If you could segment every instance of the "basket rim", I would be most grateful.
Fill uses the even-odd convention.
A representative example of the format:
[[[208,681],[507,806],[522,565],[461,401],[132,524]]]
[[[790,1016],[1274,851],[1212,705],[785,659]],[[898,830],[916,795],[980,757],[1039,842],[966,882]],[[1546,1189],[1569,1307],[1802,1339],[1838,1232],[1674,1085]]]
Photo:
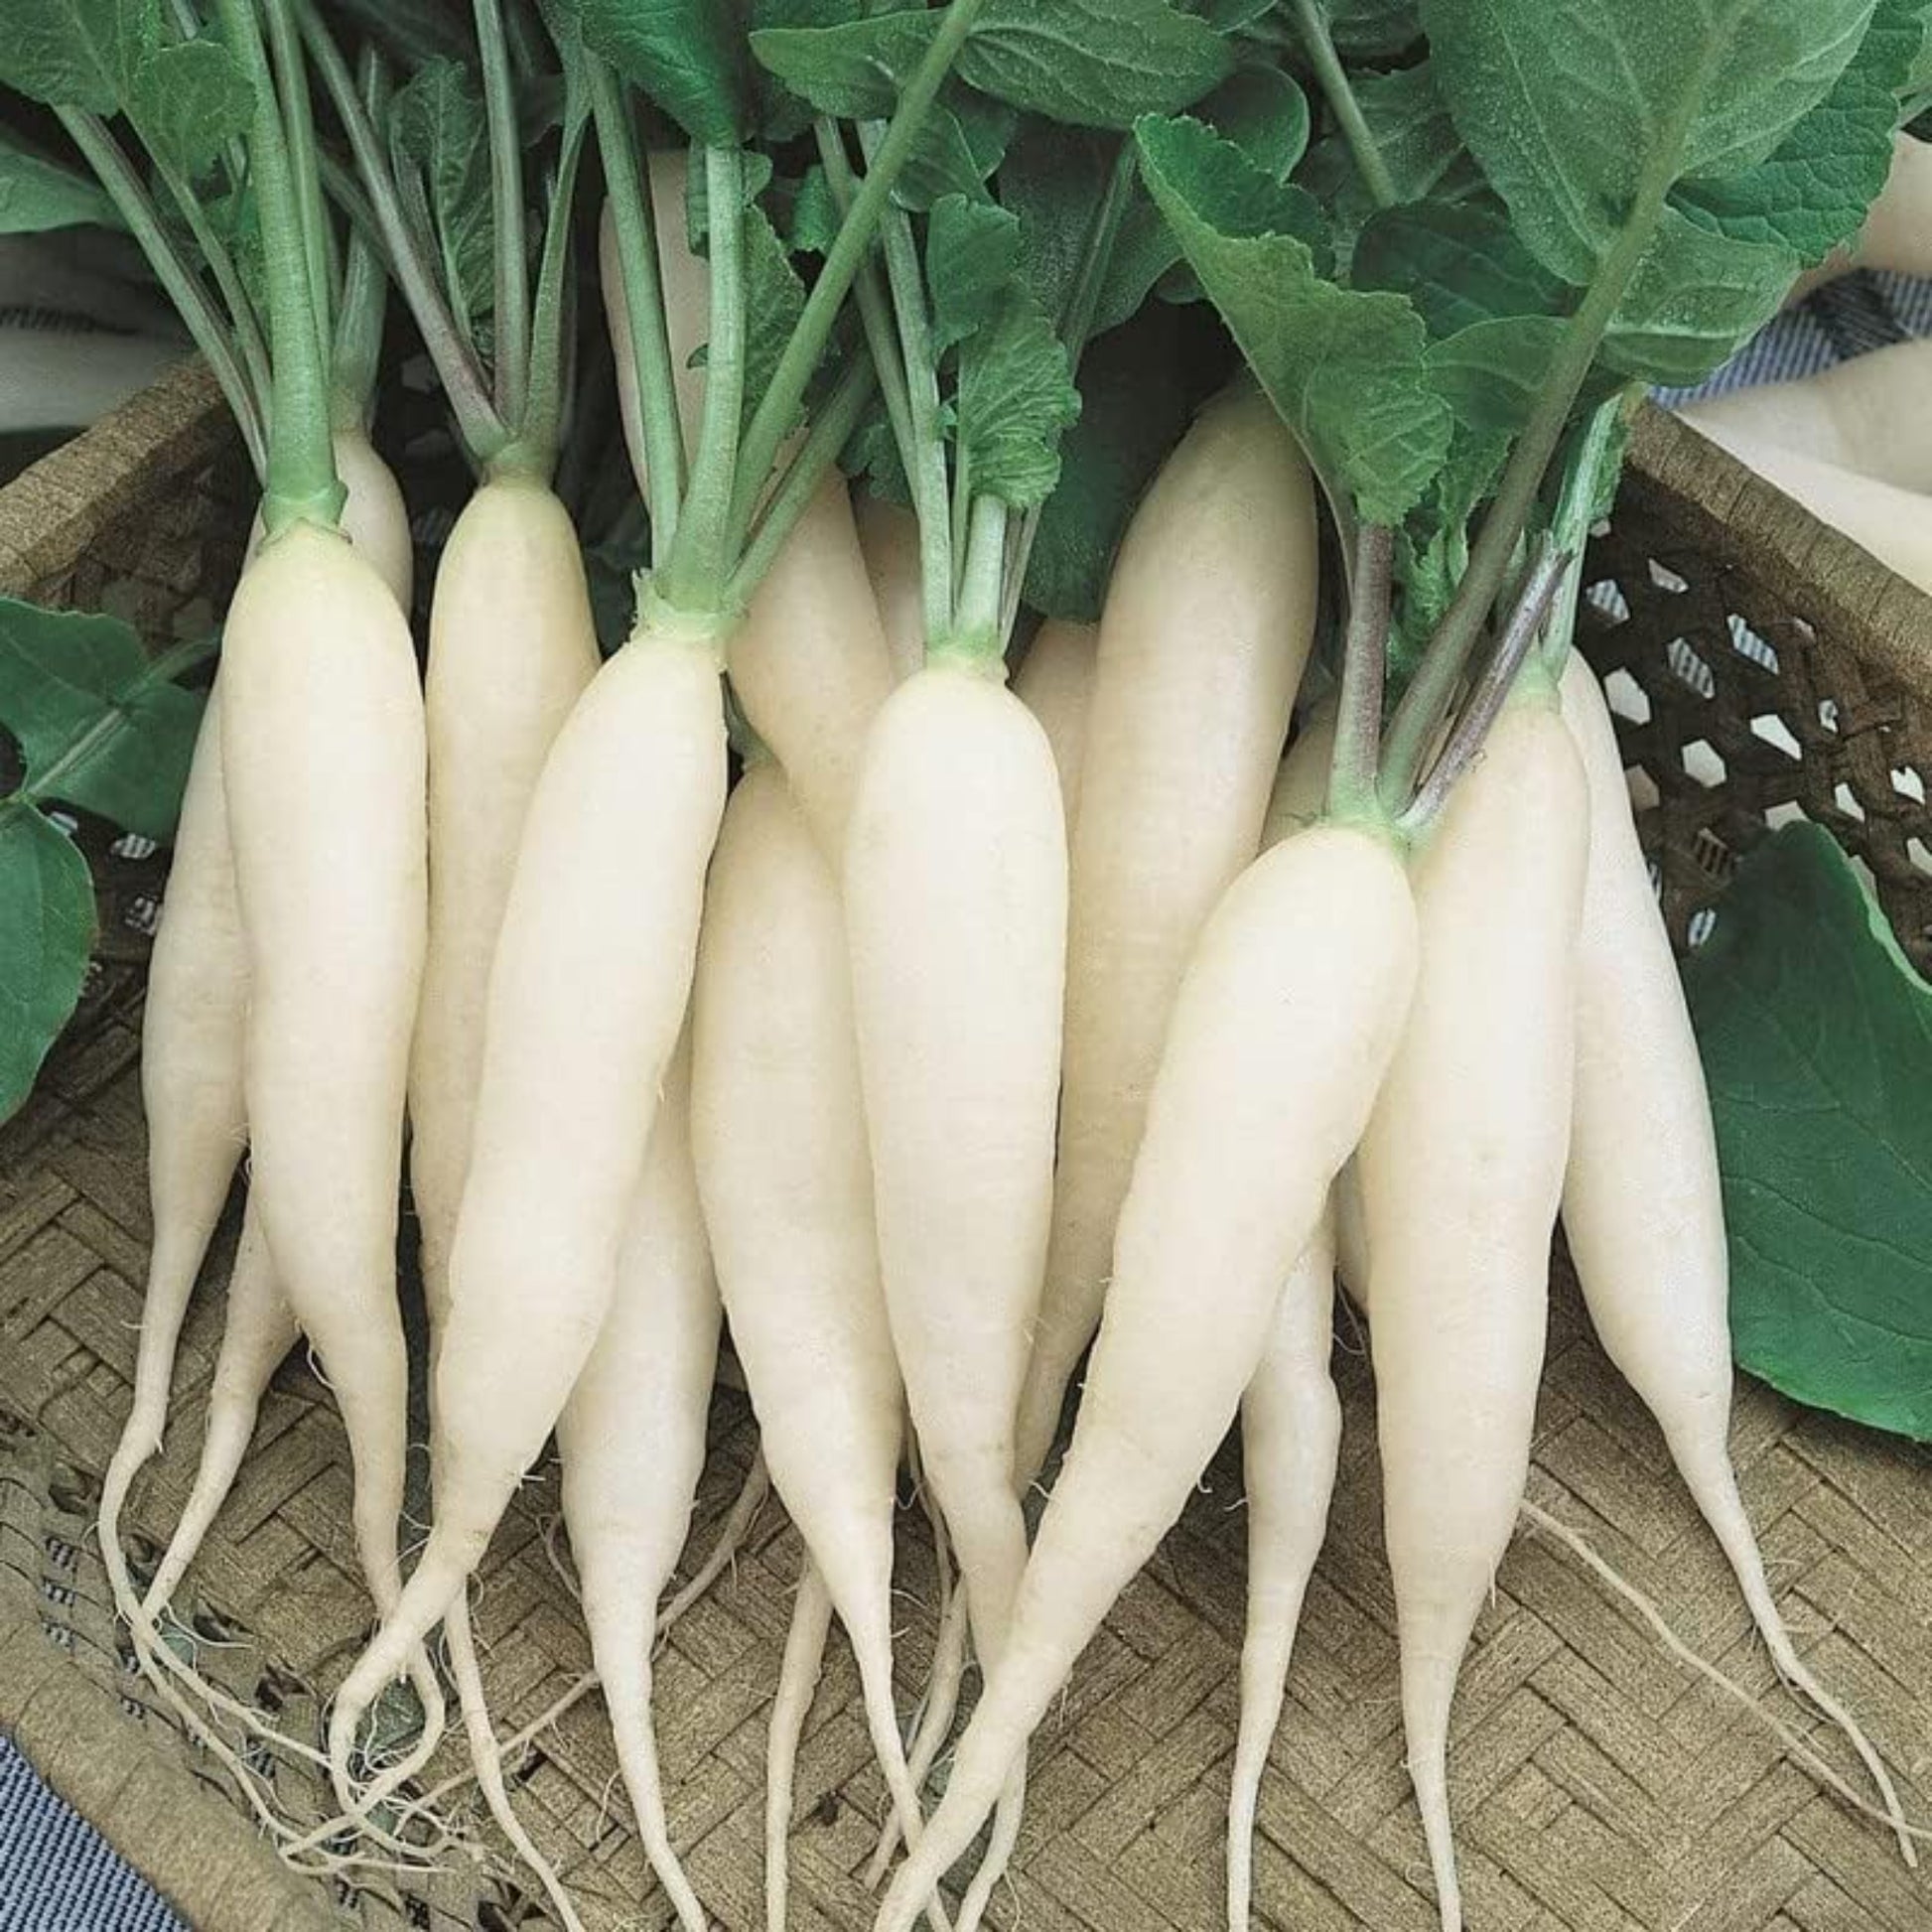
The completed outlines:
[[[1921,696],[1932,698],[1932,598],[1680,417],[1647,400],[1633,425],[1625,481],[1681,538],[1753,578],[1832,644],[1874,666]]]
[[[204,470],[236,439],[215,380],[200,354],[186,353],[183,360],[78,435],[33,465],[0,489],[0,594],[30,599],[48,582],[60,579],[81,562],[102,531],[182,477]]]

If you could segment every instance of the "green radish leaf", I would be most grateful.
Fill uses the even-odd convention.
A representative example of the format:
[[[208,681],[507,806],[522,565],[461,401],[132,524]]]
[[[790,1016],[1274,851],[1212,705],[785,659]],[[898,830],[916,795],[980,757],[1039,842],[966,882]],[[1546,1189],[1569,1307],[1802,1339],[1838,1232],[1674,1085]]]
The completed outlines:
[[[1400,294],[1346,289],[1324,276],[1297,206],[1283,207],[1283,190],[1197,121],[1146,119],[1137,128],[1143,174],[1190,263],[1281,416],[1300,438],[1331,493],[1353,500],[1361,517],[1397,523],[1423,496],[1449,446],[1450,416],[1426,367],[1427,331],[1416,305]]]
[[[1517,316],[1546,317],[1564,315],[1574,302],[1569,287],[1545,269],[1518,239],[1504,211],[1494,203],[1481,201],[1452,205],[1430,202],[1399,205],[1377,212],[1360,231],[1349,270],[1353,286],[1407,294],[1422,314],[1433,337],[1447,338],[1477,323]]]
[[[1072,124],[1126,130],[1144,113],[1172,113],[1197,100],[1230,72],[1231,57],[1227,44],[1208,23],[1162,0],[988,0],[957,62],[959,78],[1018,107]]]
[[[43,232],[83,225],[119,228],[123,224],[112,203],[91,179],[72,172],[22,145],[10,131],[0,127],[0,235]]]
[[[1545,316],[1507,316],[1475,322],[1429,346],[1426,358],[1430,377],[1460,425],[1476,432],[1510,436],[1523,428],[1535,406],[1566,329],[1562,319]]]
[[[1526,243],[1551,271],[1580,286],[1588,282],[1650,197],[1686,178],[1720,180],[1763,163],[1801,120],[1827,96],[1857,53],[1876,0],[1728,0],[1708,6],[1660,0],[1422,0],[1435,75],[1463,139],[1508,207]]]
[[[751,78],[744,60],[746,21],[740,0],[576,0],[585,46],[609,62],[622,77],[640,89],[698,144],[732,146],[750,129]]]
[[[1482,187],[1480,173],[1463,145],[1436,82],[1431,63],[1384,73],[1364,72],[1352,76],[1353,90],[1376,147],[1389,169],[1398,203],[1428,202],[1456,203]],[[1339,254],[1347,254],[1354,235],[1375,212],[1377,204],[1361,178],[1346,139],[1333,132],[1312,146],[1299,179],[1328,211]]]
[[[840,208],[823,168],[814,162],[792,189],[785,227],[787,244],[794,253],[824,255],[829,251],[841,224]]]
[[[755,204],[746,209],[743,239],[747,322],[743,420],[749,422],[769,383],[784,348],[804,309],[805,290],[773,225],[762,209]]]
[[[1308,98],[1289,76],[1274,69],[1243,69],[1198,104],[1194,116],[1240,150],[1265,175],[1282,185],[1305,154],[1311,124]],[[1201,300],[1199,285],[1182,263],[1179,244],[1144,189],[1130,198],[1110,255],[1094,318],[1095,333],[1116,327],[1138,311],[1157,289],[1171,301]],[[1286,188],[1275,219],[1299,232],[1315,233],[1323,228],[1318,210],[1299,188]]]
[[[1415,0],[1325,0],[1330,32],[1336,48],[1348,56],[1387,56],[1403,52],[1421,38],[1422,29]]]
[[[220,42],[206,36],[153,50],[136,68],[124,109],[154,156],[189,179],[196,177],[233,139],[245,134],[254,113],[254,92],[233,54]]]
[[[172,837],[203,707],[202,697],[156,676],[136,634],[114,617],[51,612],[14,600],[0,598],[0,723],[19,741],[28,794],[58,799],[99,815],[125,830],[163,842]]]
[[[14,1113],[27,1098],[51,1045],[75,1009],[84,981],[96,923],[93,890],[84,861],[74,845],[44,817],[16,799],[0,800],[0,1120]]]
[[[1024,593],[1027,602],[1043,616],[1097,621],[1116,551],[1130,519],[1156,470],[1185,429],[1209,361],[1189,340],[1186,314],[1160,304],[1091,344],[1080,366],[1081,414],[1062,439],[1060,479],[1043,507],[1029,561]]]
[[[1220,34],[1229,35],[1253,26],[1274,10],[1276,0],[1195,0],[1193,10]]]
[[[71,106],[105,116],[116,114],[129,93],[135,70],[160,46],[160,12],[155,0],[9,0],[0,34],[0,84],[50,106]]]
[[[887,118],[896,106],[900,84],[916,66],[936,34],[940,16],[936,12],[913,8],[831,25],[811,27],[784,26],[756,30],[750,36],[751,52],[762,68],[819,114],[845,119]]]
[[[1081,128],[1066,127],[1036,116],[1025,116],[996,182],[1001,204],[1016,218],[1021,245],[1020,266],[1028,284],[1047,314],[1061,315],[1077,276],[1096,208],[1105,192],[1110,162],[1105,139]]]
[[[1002,162],[1017,125],[1018,115],[1004,103],[955,85],[935,104],[920,127],[915,142],[894,190],[894,200],[907,209],[921,213],[949,193],[985,200],[987,181]]]
[[[1923,0],[1880,0],[1858,55],[1825,98],[1796,124],[1774,152],[1754,167],[1725,179],[1686,183],[1677,191],[1676,204],[1690,218],[1734,239],[1788,245],[1804,265],[1813,265],[1856,234],[1889,174],[1901,95],[1911,82],[1913,64],[1927,44],[1929,13]]]
[[[1080,414],[1080,395],[1073,383],[1066,350],[1037,299],[1022,283],[1010,281],[999,304],[962,348],[955,408],[956,459],[966,470],[975,497],[996,499],[1015,509],[1045,500],[1059,477],[1059,440]]]
[[[1796,274],[1796,257],[1782,245],[1733,240],[1700,226],[1675,209],[1667,207],[1611,323],[1602,350],[1603,363],[1620,373],[1659,384],[1688,386],[1704,379],[1778,310]]]
[[[1730,1249],[1732,1341],[1738,1363],[1799,1402],[1920,1440],[1932,1440],[1932,989],[1910,966],[1882,915],[1834,840],[1820,826],[1799,822],[1776,832],[1745,860],[1722,901],[1713,935],[1685,966],[1686,989],[1712,1097]]]
[[[842,472],[878,498],[909,508],[913,504],[897,442],[881,396],[875,392],[839,459]]]
[[[1021,223],[1016,215],[991,204],[952,194],[935,203],[929,217],[924,251],[934,348],[941,351],[968,339],[1001,311],[1022,258]]]
[[[494,297],[493,218],[490,197],[487,125],[483,104],[473,73],[458,61],[439,58],[425,64],[395,97],[389,114],[392,161],[399,174],[415,170],[424,182],[442,255],[446,280],[472,318],[490,312]]]

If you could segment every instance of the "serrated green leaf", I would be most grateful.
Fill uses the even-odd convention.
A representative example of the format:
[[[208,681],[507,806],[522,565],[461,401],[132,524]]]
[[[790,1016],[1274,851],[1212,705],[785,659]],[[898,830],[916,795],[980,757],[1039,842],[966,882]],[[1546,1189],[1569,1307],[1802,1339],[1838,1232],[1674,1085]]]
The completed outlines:
[[[695,141],[709,145],[734,145],[751,126],[751,77],[745,61],[746,21],[742,0],[577,0],[585,44],[647,95]]]
[[[1422,0],[1435,76],[1462,137],[1509,207],[1525,242],[1554,274],[1585,285],[1617,242],[1643,194],[1685,178],[1722,179],[1763,162],[1831,90],[1858,51],[1875,0]]]
[[[752,32],[749,46],[759,66],[818,113],[842,119],[878,119],[893,113],[903,78],[916,67],[938,30],[939,13],[914,8],[821,27],[775,27]]]
[[[988,0],[956,65],[960,79],[1018,107],[1077,125],[1127,130],[1141,114],[1173,112],[1196,101],[1229,73],[1232,62],[1226,42],[1206,22],[1162,0]]]
[[[1352,501],[1364,519],[1395,523],[1421,498],[1449,445],[1450,415],[1430,379],[1425,360],[1427,334],[1420,312],[1405,296],[1345,289],[1322,275],[1309,241],[1300,234],[1255,230],[1259,209],[1281,191],[1231,147],[1195,121],[1147,119],[1136,127],[1144,176],[1190,263],[1279,413],[1299,437],[1330,490]]]
[[[1021,262],[1023,247],[1020,220],[1015,214],[988,202],[977,202],[952,194],[935,203],[928,219],[925,262],[934,348],[941,351],[968,339],[1001,310]]]
[[[417,170],[423,181],[442,255],[446,280],[472,318],[490,312],[494,297],[493,214],[490,198],[487,122],[476,78],[462,63],[441,57],[424,64],[393,99],[389,120],[392,161],[398,173]]]
[[[1880,0],[1858,55],[1825,98],[1793,127],[1775,152],[1754,167],[1721,180],[1683,183],[1676,193],[1676,206],[1692,219],[1733,239],[1788,246],[1803,265],[1813,265],[1855,235],[1889,175],[1901,96],[1911,82],[1913,65],[1926,48],[1929,10],[1924,0]]]
[[[1730,239],[1700,226],[1668,207],[1612,320],[1602,350],[1603,364],[1625,375],[1667,386],[1687,386],[1703,380],[1779,309],[1796,273],[1796,257],[1784,247]]]
[[[0,84],[48,105],[77,107],[103,116],[117,113],[127,95],[135,69],[160,45],[160,16],[154,0],[9,0],[0,34]]]
[[[1180,317],[1171,308],[1155,307],[1090,345],[1079,372],[1081,416],[1062,438],[1060,478],[1044,505],[1028,564],[1025,600],[1043,615],[1085,621],[1098,621],[1113,560],[1133,511],[1159,466],[1184,430],[1195,400],[1196,357],[1188,354]]]
[[[1242,151],[1257,168],[1278,182],[1285,181],[1307,152],[1311,120],[1308,97],[1292,76],[1276,68],[1242,67],[1194,107],[1193,114]]]
[[[92,180],[69,170],[24,146],[10,131],[0,127],[0,235],[45,232],[86,224],[118,228],[123,224],[111,202]]]
[[[172,836],[203,706],[201,698],[155,676],[135,632],[113,617],[49,612],[11,599],[0,599],[0,724],[19,741],[28,789],[98,814],[122,828],[163,842]]]
[[[1560,318],[1545,316],[1505,316],[1475,321],[1429,346],[1426,358],[1430,378],[1460,424],[1475,432],[1509,436],[1521,430],[1532,412],[1566,329]]]
[[[254,113],[254,92],[233,54],[220,42],[205,36],[154,50],[139,63],[132,75],[125,111],[154,156],[192,180],[233,139],[245,134]]]
[[[1048,315],[1060,315],[1077,275],[1096,207],[1106,189],[1109,160],[1104,139],[1082,128],[1066,127],[1036,116],[1023,117],[996,184],[1001,203],[1017,218],[1022,247],[1022,268],[1028,283]]]
[[[1351,262],[1352,285],[1407,294],[1421,311],[1433,337],[1444,339],[1472,325],[1512,316],[1546,317],[1562,314],[1573,304],[1572,291],[1540,265],[1519,240],[1502,209],[1490,202],[1451,205],[1428,202],[1399,205],[1378,212],[1362,227]]]
[[[956,460],[966,467],[974,495],[1021,509],[1044,500],[1058,480],[1060,437],[1080,414],[1080,394],[1073,384],[1067,353],[1046,314],[1024,284],[1009,280],[999,305],[962,347],[956,401]]]
[[[73,844],[40,814],[15,800],[0,801],[0,1121],[13,1114],[28,1097],[48,1050],[74,1011],[84,980],[96,922],[92,888],[85,863]]]
[[[1737,1361],[1797,1401],[1919,1440],[1932,1440],[1932,991],[1912,969],[1879,911],[1828,832],[1809,823],[1786,826],[1747,857],[1723,899],[1713,935],[1685,966],[1685,984],[1711,1096],[1722,1173],[1731,1268],[1730,1326]]]

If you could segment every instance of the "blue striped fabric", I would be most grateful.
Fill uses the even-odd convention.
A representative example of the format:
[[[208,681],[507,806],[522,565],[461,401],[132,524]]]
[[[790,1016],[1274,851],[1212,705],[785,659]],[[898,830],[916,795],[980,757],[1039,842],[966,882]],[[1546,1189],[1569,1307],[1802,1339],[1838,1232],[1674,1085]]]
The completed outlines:
[[[189,1932],[183,1921],[110,1846],[48,1787],[8,1738],[0,1734],[0,1932]]]

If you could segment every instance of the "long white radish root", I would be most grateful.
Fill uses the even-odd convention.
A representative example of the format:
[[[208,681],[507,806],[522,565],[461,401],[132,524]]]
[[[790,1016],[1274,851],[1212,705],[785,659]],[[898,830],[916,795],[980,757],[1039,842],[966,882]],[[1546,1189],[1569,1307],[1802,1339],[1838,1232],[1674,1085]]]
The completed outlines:
[[[1547,1323],[1549,1251],[1570,1135],[1579,932],[1587,847],[1587,801],[1581,766],[1550,690],[1519,692],[1495,723],[1483,754],[1456,786],[1415,870],[1424,963],[1408,1025],[1357,1157],[1371,1272],[1369,1300],[1388,1551],[1396,1598],[1409,1768],[1422,1814],[1446,1932],[1462,1923],[1447,1800],[1448,1720],[1461,1656],[1516,1521],[1525,1483]]]
[[[764,1857],[765,1921],[768,1932],[784,1932],[788,1921],[788,1840],[794,1800],[796,1762],[803,1728],[820,1676],[832,1615],[832,1602],[820,1574],[808,1555],[795,1593],[768,1728],[765,1760]]]
[[[609,1313],[557,1424],[564,1515],[582,1584],[582,1603],[625,1781],[647,1858],[686,1932],[703,1932],[707,1922],[670,1840],[650,1710],[652,1628],[661,1596],[684,1545],[705,1452],[709,1398],[722,1315],[692,1163],[689,1053],[681,1050],[669,1069],[650,1135],[642,1176],[625,1229]]]
[[[406,1462],[406,1359],[395,1288],[397,1198],[409,1041],[420,986],[426,922],[425,726],[416,661],[407,625],[379,576],[341,536],[299,523],[270,542],[243,575],[228,616],[223,658],[222,768],[250,976],[245,1070],[254,1189],[283,1288],[339,1398],[354,1463],[354,1539],[379,1609],[388,1614],[399,1591],[396,1542]],[[411,1662],[435,1730],[442,1703],[417,1635],[397,1659]]]
[[[859,496],[854,506],[857,531],[894,669],[900,682],[921,668],[925,659],[925,626],[922,572],[917,519],[908,508],[869,494]]]
[[[1044,1461],[1073,1366],[1095,1330],[1150,1089],[1188,953],[1215,903],[1259,848],[1264,816],[1312,629],[1316,586],[1314,488],[1307,462],[1259,389],[1242,383],[1207,408],[1161,472],[1130,525],[1107,593],[1081,777],[1079,814],[1071,839],[1063,1080],[1051,1240],[1036,1334],[1020,1412],[1018,1475],[1028,1480]]]
[[[331,1722],[330,1752],[340,1782],[361,1712],[439,1617],[480,1559],[514,1490],[541,1450],[593,1347],[615,1289],[618,1255],[641,1173],[656,1101],[688,1004],[705,868],[724,806],[727,751],[716,635],[654,606],[652,616],[598,675],[558,735],[530,805],[492,971],[471,1166],[451,1256],[451,1311],[436,1380],[436,1521],[400,1603],[345,1681]]]
[[[1175,1519],[1228,1428],[1266,1350],[1285,1280],[1316,1231],[1333,1175],[1357,1141],[1402,1029],[1417,968],[1417,921],[1402,859],[1377,835],[1324,825],[1278,846],[1251,865],[1213,912],[1181,984],[1119,1229],[1114,1278],[1069,1449],[1028,1565],[1004,1653],[997,1656],[922,1845],[900,1868],[877,1921],[878,1932],[907,1932],[921,1900],[979,1828],[1014,1762],[1106,1612]]]
[[[1596,679],[1574,651],[1560,685],[1563,715],[1581,755],[1588,786],[1590,847],[1579,949],[1577,1052],[1571,1143],[1561,1207],[1565,1232],[1593,1326],[1608,1355],[1656,1418],[1687,1487],[1729,1561],[1751,1615],[1781,1675],[1845,1731],[1880,1791],[1908,1864],[1918,1862],[1890,1777],[1857,1723],[1799,1659],[1773,1597],[1730,1463],[1727,1441],[1733,1379],[1728,1321],[1728,1259],[1717,1149],[1706,1084],[1670,942],[1636,835],[1614,729]]]
[[[183,798],[161,918],[150,957],[142,1039],[142,1083],[153,1233],[130,1414],[105,1478],[98,1524],[103,1546],[118,1539],[120,1514],[133,1478],[160,1447],[182,1321],[246,1140],[244,1057],[249,964],[237,898],[222,763],[222,680],[209,689]],[[334,438],[339,469],[347,490],[342,527],[407,612],[412,576],[409,524],[397,482],[358,430]],[[247,554],[251,563],[260,543],[259,521]]]
[[[916,1838],[918,1817],[893,1701],[891,1603],[896,1478],[902,1433],[902,1387],[880,1277],[880,1248],[839,890],[781,770],[760,760],[743,778],[728,807],[709,886],[694,1004],[693,1141],[698,1181],[724,1299],[772,1478],[854,1648],[871,1737],[902,1831]]]
[[[1255,1818],[1262,1779],[1284,1700],[1286,1681],[1307,1587],[1323,1538],[1333,1488],[1341,1430],[1340,1406],[1329,1371],[1334,1286],[1335,1244],[1331,1206],[1323,1209],[1314,1235],[1289,1274],[1260,1366],[1241,1400],[1242,1446],[1248,1521],[1248,1572],[1246,1621],[1240,1668],[1240,1718],[1230,1786],[1226,1854],[1228,1932],[1246,1932],[1250,1924]]]
[[[448,1310],[449,1254],[471,1151],[490,969],[528,805],[555,735],[598,669],[596,637],[577,537],[567,512],[547,488],[525,481],[487,483],[472,496],[451,532],[436,579],[426,684],[430,870],[428,944],[410,1065],[410,1175],[422,1240],[422,1270],[435,1359]]]
[[[1059,620],[1046,620],[1035,635],[1013,681],[1016,693],[1039,721],[1054,755],[1069,829],[1076,823],[1088,725],[1097,670],[1098,630],[1094,625]]]
[[[1722,442],[1727,433],[1809,457],[1917,493],[1932,490],[1932,341],[1920,339],[1889,345],[1798,379],[1747,386],[1684,406],[1679,413],[1706,435]]]
[[[1013,1421],[1040,1280],[1050,1208],[1053,1125],[1065,950],[1066,858],[1057,777],[1044,733],[992,669],[942,658],[899,686],[881,714],[871,739],[846,858],[846,911],[887,1303],[924,1471],[954,1543],[981,1659],[995,1658],[1026,1556],[1025,1529],[1013,1483]]]
[[[202,1454],[190,1495],[142,1604],[143,1614],[152,1621],[165,1609],[230,1490],[248,1449],[267,1383],[299,1339],[299,1323],[279,1286],[252,1193],[246,1206],[228,1287],[224,1330],[210,1385]]]

